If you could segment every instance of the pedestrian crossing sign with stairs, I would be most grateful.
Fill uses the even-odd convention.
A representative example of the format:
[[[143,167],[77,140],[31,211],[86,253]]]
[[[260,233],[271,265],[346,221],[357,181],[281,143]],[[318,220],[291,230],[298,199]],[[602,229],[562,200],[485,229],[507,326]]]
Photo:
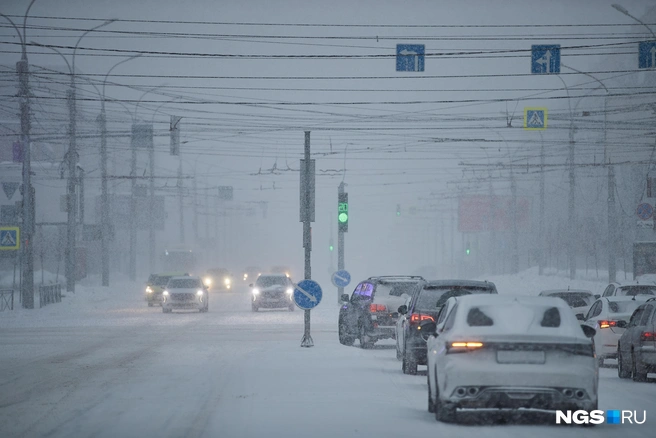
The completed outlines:
[[[547,108],[524,108],[524,129],[529,130],[546,130],[547,126]]]
[[[20,247],[20,234],[19,227],[0,227],[0,250],[18,250]]]

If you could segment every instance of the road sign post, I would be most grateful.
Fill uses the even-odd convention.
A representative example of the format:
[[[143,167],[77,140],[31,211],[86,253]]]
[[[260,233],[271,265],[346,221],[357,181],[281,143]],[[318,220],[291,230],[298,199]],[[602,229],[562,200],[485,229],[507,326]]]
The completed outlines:
[[[301,159],[300,174],[300,214],[303,225],[303,243],[305,260],[304,269],[304,281],[300,283],[302,284],[306,281],[311,281],[311,224],[314,220],[314,160],[310,160],[310,131],[305,131],[304,159]],[[301,342],[301,347],[312,347],[314,344],[310,332],[310,310],[313,306],[309,307],[298,304],[300,302],[295,299],[295,301],[299,307],[305,309],[304,316],[304,335]],[[301,288],[298,293],[306,294],[305,288]],[[319,287],[319,302],[321,291]],[[298,295],[295,290],[294,296]]]
[[[338,270],[344,270],[344,254],[345,248],[344,233],[348,228],[348,194],[344,192],[345,183],[341,182],[338,188],[338,260]],[[343,203],[346,203],[346,224],[344,227],[340,221],[340,215],[344,214],[343,209]],[[340,298],[344,291],[344,286],[338,286],[337,301],[338,306],[341,303]]]

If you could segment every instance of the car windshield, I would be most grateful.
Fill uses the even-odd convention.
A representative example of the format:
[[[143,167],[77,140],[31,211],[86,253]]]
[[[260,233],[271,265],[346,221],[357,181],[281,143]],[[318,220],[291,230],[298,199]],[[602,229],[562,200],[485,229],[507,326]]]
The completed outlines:
[[[281,286],[285,286],[289,284],[289,279],[284,276],[261,276],[256,280],[256,285],[260,287]]]
[[[557,297],[562,299],[567,302],[570,307],[582,307],[590,305],[594,301],[594,297],[589,294],[579,293],[564,292],[551,294],[549,296]]]
[[[152,276],[151,279],[151,283],[156,286],[166,286],[171,277],[172,276]]]
[[[484,293],[490,293],[491,289],[487,287],[465,286],[429,286],[424,286],[420,292],[415,305],[415,309],[432,310],[441,307],[449,298],[459,296]]]
[[[608,306],[610,313],[615,313],[628,314],[633,312],[642,302],[638,301],[629,300],[627,301],[609,301]]]
[[[619,296],[625,296],[648,295],[656,295],[656,286],[642,285],[634,285],[630,286],[623,286],[618,289],[616,295]]]
[[[199,279],[186,278],[184,279],[172,279],[167,283],[167,288],[201,288],[201,283]]]

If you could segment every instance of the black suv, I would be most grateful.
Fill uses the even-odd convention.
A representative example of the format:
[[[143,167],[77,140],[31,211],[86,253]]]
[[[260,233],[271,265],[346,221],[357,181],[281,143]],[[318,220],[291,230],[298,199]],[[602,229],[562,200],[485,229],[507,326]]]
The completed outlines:
[[[424,321],[436,321],[439,311],[449,298],[473,294],[498,294],[495,283],[484,281],[458,280],[439,280],[422,283],[407,305],[401,305],[398,309],[399,317],[396,324],[397,359],[402,360],[402,369],[404,374],[417,374],[417,365],[425,365],[427,360],[426,353],[426,340],[421,336],[420,323]]]
[[[341,296],[342,306],[339,313],[338,328],[340,344],[352,346],[355,339],[359,338],[360,348],[371,348],[377,340],[395,337],[395,325],[398,317],[397,308],[408,300],[416,290],[425,280],[419,276],[381,276],[377,277],[371,277],[359,283],[350,297],[346,294]]]

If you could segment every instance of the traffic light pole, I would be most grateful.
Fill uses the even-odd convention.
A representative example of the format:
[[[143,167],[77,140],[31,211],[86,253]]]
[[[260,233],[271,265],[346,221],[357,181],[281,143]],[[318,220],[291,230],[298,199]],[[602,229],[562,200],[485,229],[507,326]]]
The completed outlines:
[[[301,172],[304,172],[305,187],[301,186],[301,190],[303,203],[302,207],[304,211],[303,218],[303,235],[304,257],[304,279],[311,280],[311,221],[313,217],[312,213],[310,179],[315,176],[310,175],[311,166],[310,155],[310,131],[305,131],[304,164],[301,168]],[[305,309],[304,312],[304,335],[301,343],[301,347],[312,347],[314,344],[310,332],[310,310]]]
[[[338,265],[337,269],[342,271],[345,267],[344,258],[344,232],[342,228],[339,224],[339,217],[338,219]],[[338,204],[343,198],[345,193],[344,190],[345,182],[341,182],[338,188]],[[339,305],[341,302],[341,297],[344,292],[344,287],[338,287],[337,301]]]

